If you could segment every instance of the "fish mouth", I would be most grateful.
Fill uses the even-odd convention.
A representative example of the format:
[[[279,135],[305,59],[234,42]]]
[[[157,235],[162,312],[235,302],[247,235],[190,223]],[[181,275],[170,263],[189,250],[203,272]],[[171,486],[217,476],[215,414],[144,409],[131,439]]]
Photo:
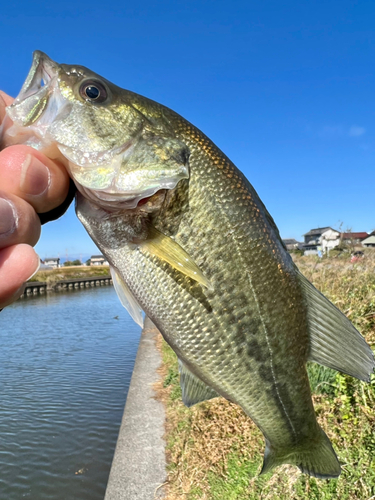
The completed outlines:
[[[37,122],[44,115],[47,108],[51,108],[49,104],[51,94],[53,93],[57,86],[58,72],[58,65],[44,53],[36,50],[33,54],[33,59],[31,68],[19,94],[11,105],[7,109],[7,113],[14,123],[25,128]],[[57,113],[57,107],[53,106],[53,112],[49,113],[48,120],[51,121]],[[42,121],[46,122],[46,118]]]
[[[19,102],[39,92],[44,87],[48,87],[50,83],[58,75],[58,65],[45,54],[41,51],[37,50],[33,54],[33,59],[31,68],[27,77],[16,100],[18,102]]]

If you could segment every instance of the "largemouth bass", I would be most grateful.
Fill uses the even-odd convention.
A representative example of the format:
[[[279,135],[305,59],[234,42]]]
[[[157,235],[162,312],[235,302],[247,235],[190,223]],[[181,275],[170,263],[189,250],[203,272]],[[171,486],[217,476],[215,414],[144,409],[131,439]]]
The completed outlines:
[[[29,74],[18,97],[8,109],[3,138],[4,144],[26,143],[63,162],[77,186],[76,213],[91,237],[109,261],[118,295],[136,321],[142,323],[142,310],[150,317],[178,356],[183,400],[188,406],[220,395],[241,406],[263,432],[266,443],[262,473],[284,463],[296,465],[303,472],[319,478],[337,477],[340,473],[340,464],[328,438],[316,421],[306,368],[308,359],[368,382],[374,367],[373,352],[351,322],[301,275],[284,246],[275,223],[249,181],[205,135],[175,112],[144,97],[118,87],[84,67],[56,63],[37,50]]]

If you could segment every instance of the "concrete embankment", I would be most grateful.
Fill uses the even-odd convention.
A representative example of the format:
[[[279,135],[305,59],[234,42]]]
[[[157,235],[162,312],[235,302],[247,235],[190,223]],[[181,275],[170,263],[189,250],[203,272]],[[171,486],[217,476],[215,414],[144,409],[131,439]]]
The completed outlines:
[[[112,285],[112,280],[110,276],[87,276],[87,277],[59,280],[55,282],[51,281],[47,282],[31,281],[26,283],[24,291],[20,298],[23,298],[32,295],[42,295],[48,292],[56,292],[76,289]]]
[[[154,384],[159,378],[157,371],[161,364],[161,356],[156,346],[157,330],[147,317],[142,334],[129,390],[106,493],[105,500],[150,500],[163,498],[163,485],[166,480],[166,469],[164,433],[165,414],[163,404],[155,398]]]

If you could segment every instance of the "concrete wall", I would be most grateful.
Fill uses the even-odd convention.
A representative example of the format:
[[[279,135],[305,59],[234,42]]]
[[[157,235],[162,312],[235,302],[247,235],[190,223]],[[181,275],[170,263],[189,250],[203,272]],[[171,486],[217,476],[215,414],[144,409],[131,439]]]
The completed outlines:
[[[166,482],[166,470],[164,432],[165,414],[163,404],[155,399],[153,385],[159,378],[157,370],[161,364],[161,357],[155,343],[158,332],[152,322],[146,318],[145,325],[142,334],[130,386],[111,470],[106,493],[105,500],[150,500],[164,498],[162,485]]]

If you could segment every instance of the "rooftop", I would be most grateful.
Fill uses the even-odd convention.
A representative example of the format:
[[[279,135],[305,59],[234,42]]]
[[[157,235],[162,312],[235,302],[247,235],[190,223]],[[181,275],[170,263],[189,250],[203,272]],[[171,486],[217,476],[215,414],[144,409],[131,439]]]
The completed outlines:
[[[342,240],[343,239],[364,239],[368,237],[370,235],[366,232],[349,232],[345,233],[341,233]]]
[[[316,235],[320,235],[324,232],[329,229],[333,229],[330,227],[321,227],[323,228],[318,228],[312,229],[308,232],[303,235],[303,236]]]
[[[287,245],[295,244],[299,244],[300,243],[296,240],[292,238],[293,239],[283,239],[284,244]]]

